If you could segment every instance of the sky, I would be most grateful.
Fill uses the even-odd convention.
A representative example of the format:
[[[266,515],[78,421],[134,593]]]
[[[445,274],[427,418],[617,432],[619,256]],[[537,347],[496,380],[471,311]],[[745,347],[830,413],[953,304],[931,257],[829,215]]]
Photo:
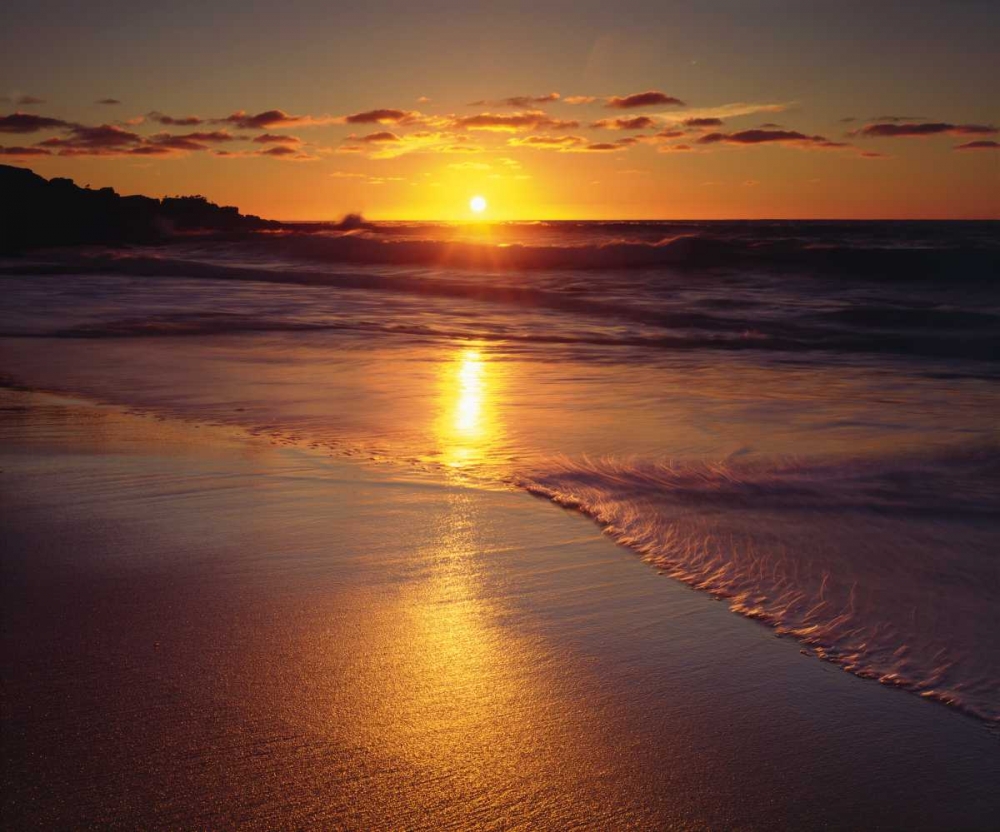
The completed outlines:
[[[428,3],[232,2],[66,2],[6,0],[0,28],[0,163],[27,166],[44,176],[69,176],[79,184],[153,196],[197,194],[271,219],[326,220],[357,211],[372,219],[471,219],[470,198],[484,196],[487,219],[796,218],[1000,218],[1000,4],[994,0],[937,2],[711,2]]]

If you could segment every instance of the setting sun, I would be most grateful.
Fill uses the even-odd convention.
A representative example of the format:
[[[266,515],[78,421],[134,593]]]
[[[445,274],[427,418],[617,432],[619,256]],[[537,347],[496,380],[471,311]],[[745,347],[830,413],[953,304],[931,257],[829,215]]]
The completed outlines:
[[[481,213],[485,211],[487,203],[484,197],[476,195],[469,201],[470,209],[475,213]]]

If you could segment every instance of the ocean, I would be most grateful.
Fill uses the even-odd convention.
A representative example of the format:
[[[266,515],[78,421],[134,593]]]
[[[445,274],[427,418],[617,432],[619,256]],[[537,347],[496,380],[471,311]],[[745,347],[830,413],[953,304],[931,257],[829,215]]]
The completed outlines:
[[[849,670],[1000,724],[1000,322],[1000,222],[782,222],[556,222],[496,224],[373,223],[351,230],[198,237],[162,246],[52,250],[0,261],[0,374],[8,385],[77,395],[195,424],[225,425],[325,455],[352,458],[472,488],[521,489],[593,518],[614,539],[662,572],[801,642],[801,649]]]

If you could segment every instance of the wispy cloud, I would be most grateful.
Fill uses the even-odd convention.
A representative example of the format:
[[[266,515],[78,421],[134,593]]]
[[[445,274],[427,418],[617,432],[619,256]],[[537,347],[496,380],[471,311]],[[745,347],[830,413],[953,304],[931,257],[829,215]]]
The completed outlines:
[[[475,130],[505,132],[519,132],[525,130],[554,129],[576,129],[580,122],[553,118],[541,111],[534,110],[507,114],[481,113],[476,115],[453,118],[450,122],[451,129],[464,130]]]

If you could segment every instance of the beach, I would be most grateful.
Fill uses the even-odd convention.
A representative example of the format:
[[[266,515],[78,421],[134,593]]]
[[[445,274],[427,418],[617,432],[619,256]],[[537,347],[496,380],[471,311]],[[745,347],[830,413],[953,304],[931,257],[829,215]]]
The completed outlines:
[[[80,399],[4,390],[2,428],[4,667],[4,816],[13,827],[454,829],[605,828],[990,828],[1000,804],[1000,745],[988,725],[948,707],[856,676],[800,652],[800,643],[727,611],[726,605],[672,580],[606,538],[591,521],[516,490],[471,486],[369,460],[353,461],[227,427],[135,414]]]

